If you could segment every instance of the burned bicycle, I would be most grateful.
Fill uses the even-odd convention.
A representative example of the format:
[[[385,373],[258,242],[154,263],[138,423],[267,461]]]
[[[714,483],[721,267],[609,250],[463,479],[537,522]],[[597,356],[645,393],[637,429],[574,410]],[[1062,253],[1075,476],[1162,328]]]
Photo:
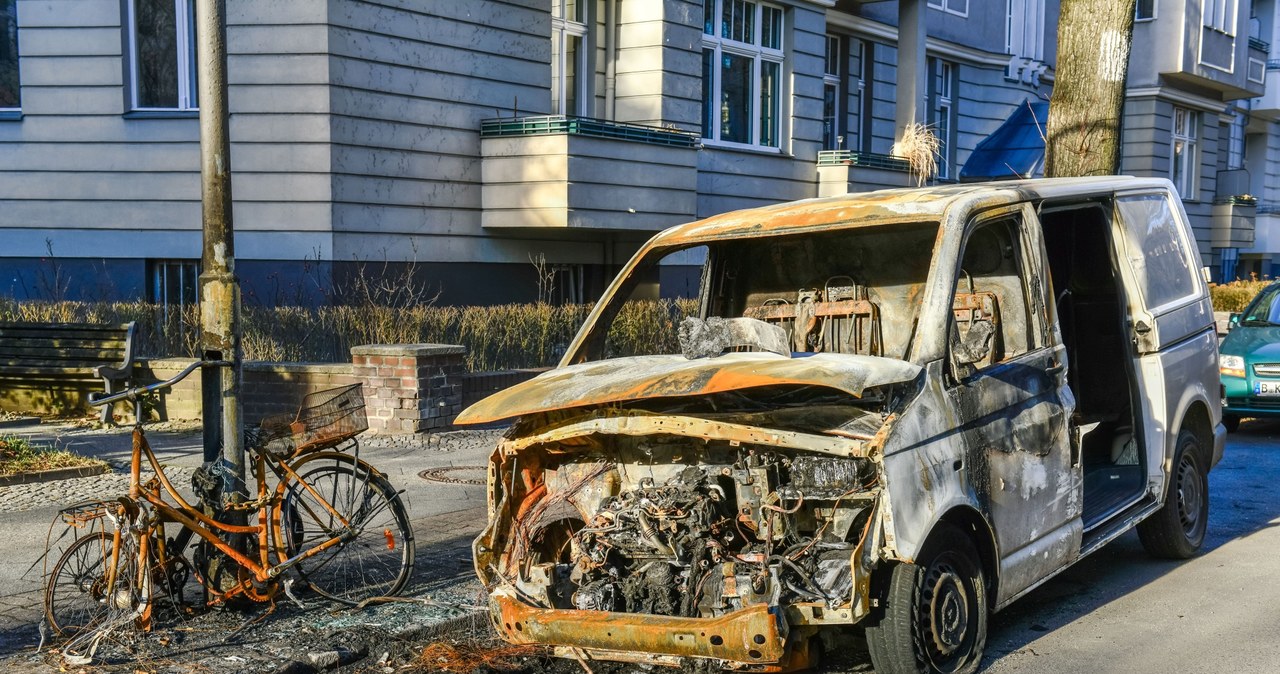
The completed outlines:
[[[368,428],[359,384],[307,395],[297,414],[266,419],[245,437],[254,495],[227,490],[218,465],[202,467],[192,479],[198,502],[189,503],[172,484],[148,443],[143,428],[143,402],[147,396],[172,386],[201,367],[227,367],[224,361],[198,361],[170,380],[92,399],[97,406],[128,399],[135,410],[129,494],[116,499],[84,503],[62,510],[62,519],[78,534],[49,572],[44,599],[47,623],[55,634],[71,639],[132,623],[142,630],[150,629],[157,600],[164,597],[183,605],[182,588],[192,577],[202,585],[206,607],[241,598],[256,602],[270,602],[297,582],[335,601],[353,605],[373,597],[396,595],[405,587],[413,566],[415,546],[404,503],[385,476],[360,458],[356,435]],[[140,479],[144,458],[155,475],[146,481]]]

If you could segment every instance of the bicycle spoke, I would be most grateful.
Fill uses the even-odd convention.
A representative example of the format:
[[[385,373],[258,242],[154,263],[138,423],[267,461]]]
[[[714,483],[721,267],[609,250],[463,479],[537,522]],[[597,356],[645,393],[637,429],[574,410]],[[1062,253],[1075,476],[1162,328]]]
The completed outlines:
[[[406,515],[396,493],[381,479],[353,460],[336,460],[332,463],[318,466],[300,476],[348,522],[346,530],[338,528],[332,513],[315,499],[315,494],[301,486],[292,486],[282,507],[282,523],[286,538],[288,556],[293,557],[341,535],[343,540],[297,564],[297,570],[315,590],[339,600],[355,603],[365,598],[398,592],[407,580],[413,552]]]

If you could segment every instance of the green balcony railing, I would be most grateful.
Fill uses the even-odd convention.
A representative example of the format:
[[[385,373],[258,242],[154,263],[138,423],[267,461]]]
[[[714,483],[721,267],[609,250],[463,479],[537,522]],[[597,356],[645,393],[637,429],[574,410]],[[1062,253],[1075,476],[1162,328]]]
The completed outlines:
[[[1255,37],[1250,37],[1248,40],[1248,45],[1250,49],[1261,51],[1265,53],[1270,53],[1270,43]]]
[[[667,128],[564,115],[489,119],[482,120],[480,134],[482,138],[497,137],[568,134],[629,141],[666,146],[691,148],[696,146],[698,139],[696,134]]]
[[[852,166],[905,172],[909,171],[909,161],[902,157],[873,153],[844,150],[825,150],[818,153],[818,166],[848,165]]]

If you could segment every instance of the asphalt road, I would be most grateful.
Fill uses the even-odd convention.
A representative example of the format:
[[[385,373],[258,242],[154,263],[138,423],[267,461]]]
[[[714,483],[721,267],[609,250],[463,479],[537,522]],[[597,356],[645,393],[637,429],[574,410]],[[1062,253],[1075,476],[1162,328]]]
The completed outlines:
[[[1135,533],[1127,534],[1081,562],[993,618],[984,670],[992,674],[1079,672],[1111,673],[1280,672],[1280,422],[1247,421],[1237,433],[1229,435],[1224,459],[1210,474],[1210,520],[1205,548],[1199,557],[1183,562],[1158,561],[1146,555]]]

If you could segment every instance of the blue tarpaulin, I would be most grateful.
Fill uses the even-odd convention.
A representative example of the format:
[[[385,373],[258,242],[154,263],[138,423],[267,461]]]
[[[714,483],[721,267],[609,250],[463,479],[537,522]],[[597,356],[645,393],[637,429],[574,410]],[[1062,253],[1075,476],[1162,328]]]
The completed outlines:
[[[1007,120],[991,134],[978,144],[961,170],[959,177],[961,182],[972,181],[1029,178],[1042,175],[1045,153],[1044,131],[1046,127],[1049,105],[1047,101],[1028,101],[1017,107]]]

